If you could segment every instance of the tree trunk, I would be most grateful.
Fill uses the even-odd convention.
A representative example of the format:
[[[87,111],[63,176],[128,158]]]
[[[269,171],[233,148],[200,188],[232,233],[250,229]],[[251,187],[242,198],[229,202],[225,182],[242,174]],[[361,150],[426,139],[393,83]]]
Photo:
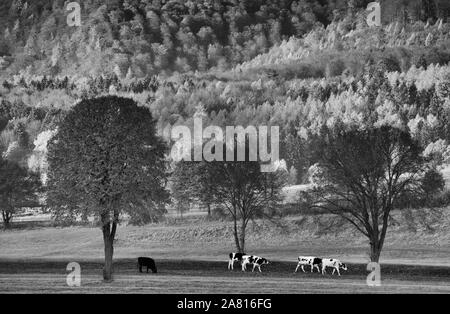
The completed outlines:
[[[238,253],[244,253],[241,248],[238,234],[237,223],[237,217],[233,217],[234,219],[234,235],[236,248]]]
[[[113,267],[113,257],[114,249],[113,245],[115,236],[116,226],[116,222],[113,222],[113,224],[111,230],[110,229],[110,222],[103,226],[104,249],[105,255],[105,262],[103,272],[103,277],[106,282],[112,281]]]
[[[112,281],[113,265],[113,244],[111,240],[106,238],[105,243],[105,262],[103,272],[103,277],[105,281]]]
[[[371,262],[379,263],[381,252],[384,244],[385,238],[387,232],[389,215],[391,209],[387,207],[384,211],[382,221],[383,219],[383,224],[381,229],[382,230],[378,231],[378,219],[374,225],[370,240],[370,256]]]
[[[377,262],[378,264],[381,253],[381,246],[379,241],[377,240],[375,240],[370,242],[370,256],[371,262]]]
[[[211,206],[208,202],[207,207],[207,212],[208,214],[207,213],[208,217],[211,217]]]
[[[245,243],[246,229],[246,225],[245,221],[243,221],[241,226],[240,239],[240,243],[241,253],[245,253]]]

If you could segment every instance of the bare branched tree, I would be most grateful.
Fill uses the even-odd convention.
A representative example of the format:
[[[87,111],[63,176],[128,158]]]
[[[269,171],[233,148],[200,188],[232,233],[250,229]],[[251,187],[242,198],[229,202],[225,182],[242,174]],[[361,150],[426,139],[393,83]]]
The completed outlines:
[[[245,249],[246,230],[249,222],[256,217],[264,217],[266,212],[280,204],[282,200],[281,190],[287,180],[287,172],[281,170],[270,173],[261,172],[261,164],[256,161],[220,161],[204,162],[180,162],[174,172],[174,186],[179,190],[175,193],[182,196],[187,202],[195,199],[202,202],[206,200],[216,208],[222,208],[233,220],[234,239],[237,251],[243,253]]]
[[[320,151],[320,166],[323,170],[324,184],[315,187],[312,193],[314,196],[313,207],[324,209],[345,219],[370,240],[370,260],[378,263],[388,228],[390,214],[400,196],[404,193],[410,193],[420,190],[420,180],[426,167],[425,159],[421,156],[422,150],[418,143],[408,133],[389,127],[382,127],[373,129],[352,131],[326,136]]]

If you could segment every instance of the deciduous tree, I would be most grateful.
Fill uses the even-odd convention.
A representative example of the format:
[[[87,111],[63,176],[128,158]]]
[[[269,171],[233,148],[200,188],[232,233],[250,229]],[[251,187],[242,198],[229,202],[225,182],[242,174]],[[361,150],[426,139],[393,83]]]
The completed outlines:
[[[166,178],[165,143],[156,135],[154,119],[147,108],[140,107],[131,99],[115,97],[102,97],[81,101],[69,112],[59,127],[58,132],[49,143],[48,156],[49,170],[48,179],[49,190],[48,197],[50,207],[57,218],[72,217],[83,215],[91,215],[96,217],[101,225],[104,240],[105,262],[103,276],[106,281],[112,280],[113,264],[113,243],[121,214],[127,213],[132,216],[143,208],[158,208],[166,202],[168,194],[165,188]]]
[[[176,181],[184,180],[183,185],[179,184],[175,187],[184,188],[184,191],[188,193],[189,197],[222,209],[232,218],[235,244],[238,252],[245,253],[245,242],[248,223],[254,218],[263,216],[269,211],[279,205],[282,200],[281,191],[287,180],[287,173],[283,170],[269,173],[261,172],[261,164],[256,161],[249,161],[248,154],[248,146],[245,161],[180,162],[177,167],[183,167],[174,173],[179,176]]]
[[[325,209],[344,218],[369,239],[370,245],[370,260],[378,263],[384,243],[389,223],[390,213],[394,208],[397,201],[403,193],[420,190],[421,177],[426,166],[425,159],[421,156],[422,150],[417,141],[413,140],[409,134],[398,129],[385,127],[343,132],[325,135],[320,151],[320,166],[324,169],[323,173],[326,183],[316,188],[313,192],[315,199],[313,207]]]

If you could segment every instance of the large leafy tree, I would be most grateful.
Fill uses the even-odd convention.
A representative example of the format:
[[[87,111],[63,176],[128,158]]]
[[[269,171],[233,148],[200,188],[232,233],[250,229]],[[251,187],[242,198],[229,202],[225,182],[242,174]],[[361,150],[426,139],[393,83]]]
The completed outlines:
[[[39,176],[18,165],[17,163],[3,159],[0,157],[0,208],[4,225],[7,229],[9,227],[15,213],[16,214],[18,209],[26,207],[34,207],[39,206],[39,199],[38,195],[40,188],[40,183]]]
[[[147,108],[140,107],[131,99],[115,97],[103,97],[81,101],[70,111],[62,122],[57,133],[49,144],[48,157],[49,169],[48,180],[49,190],[48,197],[50,207],[58,219],[71,218],[93,215],[100,221],[104,240],[105,262],[103,274],[105,280],[111,280],[113,268],[113,242],[121,214],[128,213],[131,217],[146,211],[142,209],[161,208],[169,198],[166,189],[166,166],[165,155],[166,147],[161,138],[156,135],[155,122]]]
[[[313,193],[315,197],[314,207],[325,209],[344,218],[363,234],[367,237],[370,243],[370,260],[378,263],[384,243],[389,223],[390,214],[403,194],[414,192],[419,193],[423,174],[427,167],[426,162],[422,156],[422,148],[407,132],[391,127],[384,126],[380,128],[339,132],[332,134],[323,135],[322,144],[318,150],[319,164],[322,169],[323,183],[314,189]]]

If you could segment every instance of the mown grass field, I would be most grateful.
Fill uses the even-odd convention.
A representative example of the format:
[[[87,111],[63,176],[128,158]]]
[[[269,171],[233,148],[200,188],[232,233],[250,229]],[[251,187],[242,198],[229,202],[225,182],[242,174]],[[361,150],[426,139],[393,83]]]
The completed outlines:
[[[204,293],[222,293],[226,294],[255,293],[285,293],[289,294],[300,293],[450,293],[450,267],[382,265],[382,287],[369,287],[366,283],[367,272],[364,264],[351,264],[348,271],[343,273],[341,277],[329,273],[324,276],[318,273],[302,272],[294,273],[296,264],[292,262],[274,262],[268,265],[263,265],[263,273],[242,272],[237,266],[234,271],[227,270],[227,262],[179,260],[157,260],[158,274],[138,273],[136,259],[121,259],[115,261],[115,274],[113,283],[104,283],[101,277],[102,261],[81,261],[81,287],[72,288],[67,286],[66,281],[66,261],[38,261],[0,260],[0,293],[169,293],[181,294]]]
[[[38,226],[0,231],[0,293],[237,293],[450,293],[450,211],[432,219],[427,215],[428,225],[423,227],[422,221],[414,226],[403,223],[401,216],[396,217],[399,224],[390,228],[381,258],[381,272],[382,286],[377,288],[366,286],[368,255],[368,244],[366,239],[350,228],[338,226],[330,228],[311,216],[285,218],[281,227],[262,221],[257,221],[249,226],[246,252],[265,257],[274,262],[263,266],[263,273],[240,272],[237,263],[234,271],[227,271],[228,254],[235,250],[232,235],[232,225],[229,221],[187,220],[170,224],[164,223],[139,227],[120,225],[115,242],[115,280],[111,283],[104,283],[101,278],[102,272],[103,246],[101,230],[95,227],[46,227]],[[294,273],[298,255],[309,255],[338,258],[349,265],[349,271],[343,273],[341,277],[307,273]],[[71,288],[66,285],[66,265],[71,262],[78,262],[82,269],[82,287]],[[140,274],[137,270],[136,260],[137,256],[150,256],[158,262],[158,274]]]

